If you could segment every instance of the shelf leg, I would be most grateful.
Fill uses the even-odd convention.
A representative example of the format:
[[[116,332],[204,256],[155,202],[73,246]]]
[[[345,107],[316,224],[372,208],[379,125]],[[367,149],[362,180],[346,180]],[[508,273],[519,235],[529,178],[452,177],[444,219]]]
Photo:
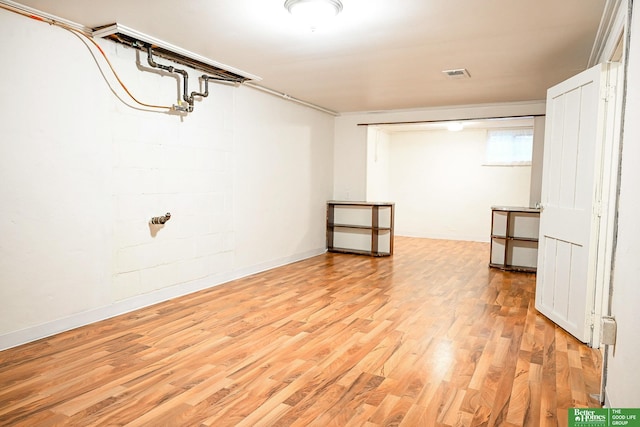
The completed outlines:
[[[379,250],[378,247],[379,235],[378,237],[379,215],[379,206],[372,206],[372,220],[371,243],[371,251],[372,255],[377,255]]]

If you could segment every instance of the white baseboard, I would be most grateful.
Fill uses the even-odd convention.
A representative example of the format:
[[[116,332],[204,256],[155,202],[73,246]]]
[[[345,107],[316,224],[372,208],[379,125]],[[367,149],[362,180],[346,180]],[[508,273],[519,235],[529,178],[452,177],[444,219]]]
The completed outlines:
[[[609,399],[609,394],[605,387],[604,396],[604,408],[615,408],[615,406],[612,406],[611,402]]]
[[[477,236],[465,235],[437,234],[426,234],[408,231],[399,230],[395,232],[395,236],[421,238],[439,240],[469,241],[475,242],[487,243],[491,241],[487,235]]]
[[[20,330],[0,335],[0,351],[44,338],[66,331],[133,311],[178,297],[206,289],[244,277],[316,256],[326,252],[326,249],[316,249],[241,269],[227,273],[193,281],[179,284],[142,295],[137,296],[105,306],[93,309],[67,317]]]

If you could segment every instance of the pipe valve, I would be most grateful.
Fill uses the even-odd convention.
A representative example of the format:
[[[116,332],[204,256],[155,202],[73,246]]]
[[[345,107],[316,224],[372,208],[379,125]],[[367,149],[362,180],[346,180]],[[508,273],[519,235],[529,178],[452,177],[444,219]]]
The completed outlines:
[[[165,224],[171,217],[171,215],[168,211],[164,216],[152,217],[150,221],[151,224]]]

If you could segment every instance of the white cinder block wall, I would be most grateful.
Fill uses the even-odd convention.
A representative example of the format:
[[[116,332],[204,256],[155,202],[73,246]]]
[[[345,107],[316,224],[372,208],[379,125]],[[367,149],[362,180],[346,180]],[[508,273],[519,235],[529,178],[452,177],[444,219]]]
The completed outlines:
[[[390,194],[390,147],[391,136],[390,134],[376,127],[370,126],[366,128],[368,133],[367,140],[367,146],[366,153],[367,157],[366,168],[366,201],[393,201]]]
[[[251,89],[217,84],[210,85],[210,97],[196,102],[195,111],[184,117],[132,107],[120,88],[112,92],[82,40],[65,30],[0,10],[0,55],[3,59],[0,83],[0,198],[3,208],[0,223],[0,348],[5,348],[272,267],[321,253],[325,250],[325,203],[332,195],[334,117]],[[145,55],[108,41],[99,41],[133,94],[144,102],[172,105],[178,94],[177,79],[148,69]],[[149,218],[171,212],[173,218],[163,227],[149,227]],[[190,85],[197,84],[200,72],[190,70]]]

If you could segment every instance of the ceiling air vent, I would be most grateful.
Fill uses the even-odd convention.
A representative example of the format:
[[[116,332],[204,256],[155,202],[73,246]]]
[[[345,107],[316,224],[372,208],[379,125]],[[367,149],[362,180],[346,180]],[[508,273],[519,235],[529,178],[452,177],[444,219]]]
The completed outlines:
[[[149,47],[153,50],[153,54],[164,58],[205,72],[220,79],[238,83],[250,80],[258,81],[262,78],[251,74],[212,60],[129,28],[123,25],[116,23],[94,29],[92,33],[94,37],[106,38],[144,51],[146,52]]]
[[[466,69],[462,68],[460,69],[456,69],[446,70],[442,71],[445,75],[451,79],[461,79],[470,78],[470,74],[469,73]]]

